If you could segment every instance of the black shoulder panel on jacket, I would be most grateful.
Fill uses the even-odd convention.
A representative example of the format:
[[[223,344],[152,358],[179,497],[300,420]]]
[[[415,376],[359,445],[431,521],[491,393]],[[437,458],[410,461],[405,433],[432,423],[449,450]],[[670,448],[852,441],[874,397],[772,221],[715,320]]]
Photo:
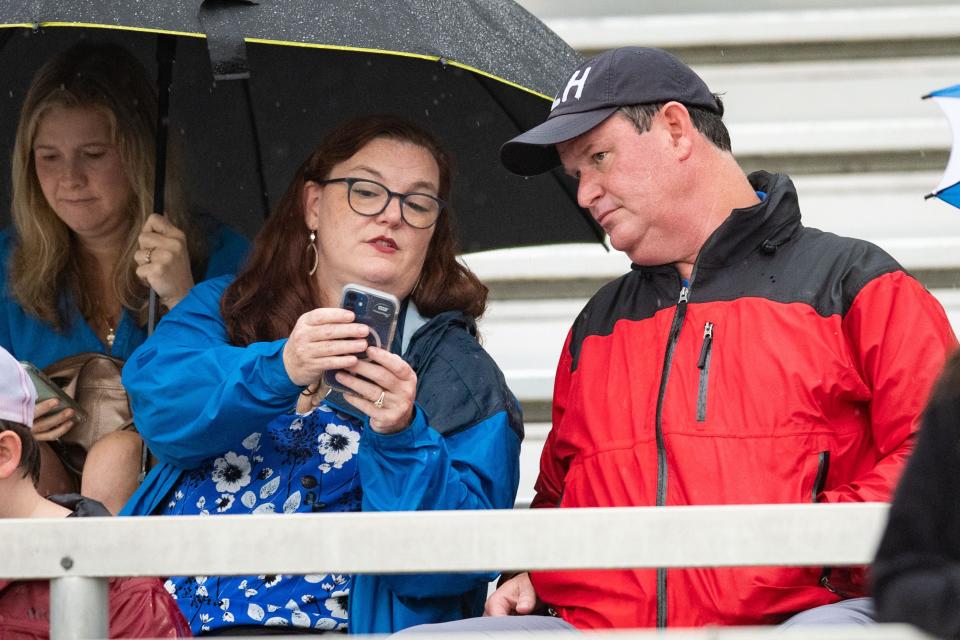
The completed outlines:
[[[842,237],[810,228],[799,227],[792,237],[771,249],[759,245],[733,261],[724,261],[721,256],[711,255],[710,266],[699,265],[693,276],[689,297],[690,304],[730,301],[746,297],[759,298],[782,303],[800,303],[808,305],[825,317],[836,314],[845,315],[861,289],[876,277],[903,269],[894,259],[881,249],[866,241]],[[647,319],[663,309],[677,304],[681,287],[679,276],[672,266],[635,269],[605,286],[588,302],[574,323],[570,345],[572,371],[576,369],[583,341],[589,336],[611,335],[616,321]]]
[[[610,335],[617,320],[640,320],[649,318],[662,309],[676,304],[681,286],[678,274],[671,266],[650,269],[635,268],[628,273],[602,287],[588,302],[573,324],[570,346],[572,361],[572,369],[576,369],[582,343],[585,338],[592,335]]]
[[[751,252],[738,262],[711,269],[701,269],[696,273],[690,295],[690,303],[729,301],[744,297],[755,297],[783,303],[801,303],[811,306],[820,316],[845,315],[863,287],[878,276],[903,269],[896,261],[880,248],[866,241],[843,237],[810,228],[801,228],[796,235],[773,251],[758,250]]]
[[[522,441],[524,434],[522,413],[518,402],[507,386],[502,372],[474,335],[475,325],[471,322],[443,322],[432,332],[436,318],[423,328],[434,335],[419,338],[432,344],[424,350],[412,349],[412,364],[418,375],[417,401],[427,415],[430,426],[445,436],[464,430],[502,411],[507,411],[510,427]],[[441,337],[436,331],[443,332]]]

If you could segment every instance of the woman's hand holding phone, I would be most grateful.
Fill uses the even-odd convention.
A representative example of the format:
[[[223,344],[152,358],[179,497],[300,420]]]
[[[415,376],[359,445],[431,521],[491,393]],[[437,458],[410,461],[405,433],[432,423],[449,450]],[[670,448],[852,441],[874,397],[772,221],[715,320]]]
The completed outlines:
[[[386,434],[395,433],[406,428],[413,419],[417,377],[410,365],[399,356],[384,349],[370,346],[366,350],[368,359],[359,361],[336,374],[336,381],[352,391],[343,397],[370,418],[370,427],[376,432]]]
[[[76,423],[76,412],[72,407],[57,411],[60,401],[56,398],[50,398],[39,402],[35,406],[34,422],[31,431],[35,439],[39,441],[54,441],[69,431]]]
[[[299,386],[307,386],[318,382],[326,370],[349,368],[358,362],[357,354],[363,352],[368,346],[366,338],[370,327],[353,322],[355,313],[341,308],[317,308],[300,316],[283,350],[283,363],[290,380]]]

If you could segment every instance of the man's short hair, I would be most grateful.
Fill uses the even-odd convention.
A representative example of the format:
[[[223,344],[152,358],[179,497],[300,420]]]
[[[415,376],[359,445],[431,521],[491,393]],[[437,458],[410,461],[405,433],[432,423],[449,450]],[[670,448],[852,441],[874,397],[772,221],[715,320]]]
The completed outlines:
[[[20,439],[22,448],[21,457],[18,467],[23,469],[23,478],[30,477],[35,485],[38,484],[40,476],[40,451],[39,446],[30,429],[19,423],[4,419],[0,419],[0,432],[10,431],[17,435]]]
[[[684,105],[688,110],[692,122],[697,130],[708,140],[720,150],[730,152],[731,148],[730,136],[721,115],[696,106]],[[650,130],[653,119],[666,102],[621,106],[618,112],[632,122],[639,133],[644,133]],[[717,103],[722,106],[722,101],[719,95],[714,94]]]

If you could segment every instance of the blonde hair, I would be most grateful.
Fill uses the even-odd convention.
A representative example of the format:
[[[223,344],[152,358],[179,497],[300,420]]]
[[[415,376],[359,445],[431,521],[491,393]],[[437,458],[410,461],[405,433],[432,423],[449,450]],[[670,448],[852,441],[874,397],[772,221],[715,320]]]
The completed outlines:
[[[129,223],[122,250],[112,275],[113,290],[121,304],[144,324],[148,289],[136,275],[135,255],[140,228],[153,210],[157,95],[142,65],[130,52],[117,45],[101,43],[80,43],[52,58],[37,72],[26,95],[18,123],[12,161],[12,216],[17,236],[11,259],[10,289],[13,296],[27,312],[63,331],[72,321],[63,302],[69,293],[84,316],[91,317],[96,304],[84,286],[75,236],[52,209],[43,194],[36,173],[33,146],[40,121],[53,108],[93,108],[105,113],[130,186]],[[176,171],[176,162],[168,161],[165,195],[166,214],[170,222],[185,231],[193,265],[205,261],[203,238],[192,229]]]

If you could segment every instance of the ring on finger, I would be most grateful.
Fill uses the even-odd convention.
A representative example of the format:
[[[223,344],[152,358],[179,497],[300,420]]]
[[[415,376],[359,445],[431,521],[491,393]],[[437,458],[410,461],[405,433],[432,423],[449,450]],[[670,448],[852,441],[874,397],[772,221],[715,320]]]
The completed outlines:
[[[147,249],[146,250],[145,258],[144,260],[144,264],[150,264],[151,262],[151,257],[152,251],[155,249],[152,247]]]
[[[379,396],[375,402],[374,401],[374,406],[378,408],[382,408],[385,396],[385,391],[382,390]]]

